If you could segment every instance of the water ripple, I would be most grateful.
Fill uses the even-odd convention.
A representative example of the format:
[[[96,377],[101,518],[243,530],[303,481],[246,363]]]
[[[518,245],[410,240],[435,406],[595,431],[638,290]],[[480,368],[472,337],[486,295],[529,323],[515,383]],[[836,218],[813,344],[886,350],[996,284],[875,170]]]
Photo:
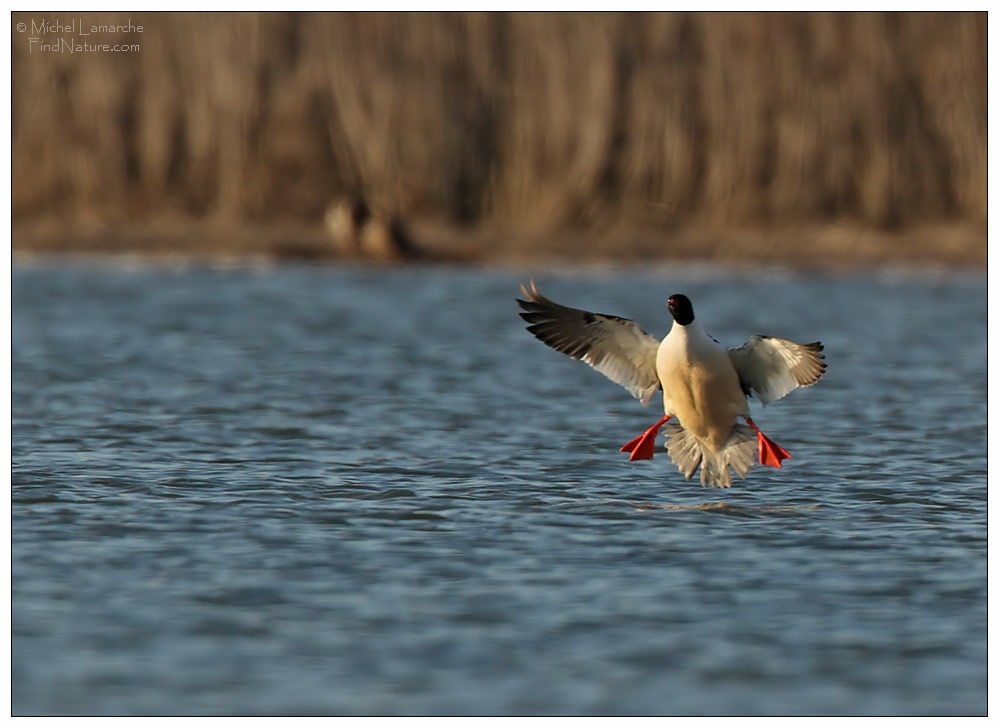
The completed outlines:
[[[524,332],[512,300],[522,275],[451,268],[326,268],[135,270],[45,265],[14,270],[12,353],[12,707],[14,714],[983,714],[986,709],[986,287],[977,277],[755,275],[690,269],[573,273],[538,282],[554,299],[633,317],[658,335],[665,331],[664,293],[685,289],[718,340],[734,345],[764,324],[768,333],[825,343],[830,369],[821,384],[753,414],[794,456],[781,471],[759,468],[724,492],[682,479],[661,449],[652,463],[630,464],[617,449],[655,417],[593,371],[545,349]]]

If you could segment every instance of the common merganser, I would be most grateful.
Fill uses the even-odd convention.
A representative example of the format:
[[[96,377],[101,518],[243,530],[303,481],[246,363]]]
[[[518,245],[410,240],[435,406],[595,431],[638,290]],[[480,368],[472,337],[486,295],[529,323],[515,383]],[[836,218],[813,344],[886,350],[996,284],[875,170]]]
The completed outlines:
[[[659,428],[668,423],[665,449],[687,480],[701,467],[701,484],[713,487],[730,487],[730,469],[744,479],[757,456],[761,464],[778,468],[791,454],[764,435],[751,419],[747,399],[753,393],[765,404],[781,399],[796,388],[815,384],[826,370],[821,342],[802,344],[771,336],[755,335],[738,348],[727,349],[704,332],[688,297],[673,293],[666,304],[674,322],[668,334],[660,343],[629,319],[562,306],[541,295],[532,281],[531,288],[520,286],[527,300],[517,299],[530,332],[551,348],[584,362],[628,390],[646,406],[658,389],[663,391],[664,417],[620,449],[631,454],[629,460],[652,459]],[[746,424],[737,423],[740,416]]]

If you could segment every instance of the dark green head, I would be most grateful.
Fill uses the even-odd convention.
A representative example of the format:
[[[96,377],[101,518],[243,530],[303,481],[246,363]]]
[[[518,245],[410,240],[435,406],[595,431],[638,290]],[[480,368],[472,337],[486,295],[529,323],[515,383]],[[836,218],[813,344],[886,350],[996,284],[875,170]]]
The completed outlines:
[[[680,325],[685,326],[690,324],[694,319],[694,314],[691,302],[684,294],[672,294],[668,299],[667,306],[675,322]]]

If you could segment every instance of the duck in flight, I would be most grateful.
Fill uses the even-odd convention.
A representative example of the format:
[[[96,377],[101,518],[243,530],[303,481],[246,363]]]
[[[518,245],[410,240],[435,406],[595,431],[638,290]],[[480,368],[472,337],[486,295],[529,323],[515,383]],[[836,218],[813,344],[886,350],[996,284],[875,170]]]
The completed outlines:
[[[738,348],[727,349],[704,332],[688,297],[682,294],[671,294],[666,305],[674,321],[668,335],[660,342],[629,319],[566,307],[542,296],[531,281],[531,287],[520,286],[526,300],[517,299],[529,332],[551,348],[584,362],[631,392],[645,406],[658,389],[663,393],[664,416],[642,434],[624,445],[620,451],[630,453],[630,461],[653,458],[658,430],[667,424],[665,450],[687,480],[700,468],[701,484],[713,487],[730,487],[732,471],[744,479],[757,457],[760,464],[778,468],[791,454],[763,434],[750,417],[747,397],[754,393],[765,405],[780,399],[799,387],[810,386],[819,380],[826,368],[821,342],[804,344],[769,336],[755,335]]]

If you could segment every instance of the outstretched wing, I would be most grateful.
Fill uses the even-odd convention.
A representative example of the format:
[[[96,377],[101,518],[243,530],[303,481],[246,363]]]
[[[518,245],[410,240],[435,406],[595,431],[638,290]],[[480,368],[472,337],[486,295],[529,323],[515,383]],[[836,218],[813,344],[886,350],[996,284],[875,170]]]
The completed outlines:
[[[798,387],[810,386],[819,380],[827,367],[822,353],[823,345],[819,342],[803,344],[770,336],[754,335],[742,346],[727,350],[737,372],[743,389],[748,396],[751,389],[765,405],[779,400]]]
[[[594,313],[560,305],[541,295],[532,282],[530,290],[522,285],[521,289],[528,300],[516,299],[523,311],[519,315],[530,324],[526,329],[544,343],[556,350],[586,363],[616,383],[624,387],[645,406],[659,386],[655,363],[659,341],[646,333],[632,320],[614,316]]]

